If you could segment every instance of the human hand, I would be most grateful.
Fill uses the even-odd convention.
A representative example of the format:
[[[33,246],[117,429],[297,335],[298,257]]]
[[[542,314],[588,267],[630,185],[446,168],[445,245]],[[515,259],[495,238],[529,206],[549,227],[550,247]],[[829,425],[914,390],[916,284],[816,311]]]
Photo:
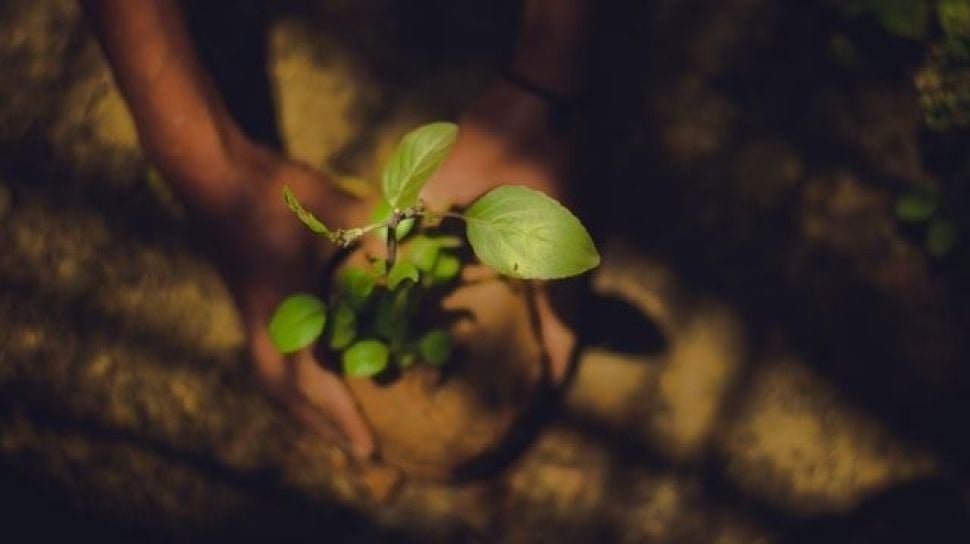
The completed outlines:
[[[235,157],[232,179],[226,181],[233,196],[227,205],[214,209],[198,210],[197,216],[213,242],[221,269],[240,310],[255,375],[271,397],[317,434],[345,445],[355,457],[363,458],[373,455],[376,445],[372,432],[341,377],[321,366],[310,347],[286,356],[280,354],[270,340],[267,325],[276,306],[282,298],[297,291],[313,291],[319,287],[323,267],[335,252],[334,246],[306,229],[284,204],[281,187],[288,185],[299,195],[302,203],[331,225],[359,225],[367,216],[363,203],[332,189],[326,179],[305,165],[289,160],[270,150],[247,144]]]
[[[478,99],[459,121],[459,134],[453,149],[440,169],[425,187],[422,196],[432,209],[445,209],[453,206],[464,207],[489,190],[501,184],[525,185],[543,192],[568,205],[569,200],[566,182],[566,139],[553,130],[549,121],[550,107],[548,103],[504,80],[498,82]],[[539,332],[550,364],[549,373],[552,383],[559,384],[565,378],[576,341],[575,334],[554,310],[546,287],[539,286],[534,290]]]

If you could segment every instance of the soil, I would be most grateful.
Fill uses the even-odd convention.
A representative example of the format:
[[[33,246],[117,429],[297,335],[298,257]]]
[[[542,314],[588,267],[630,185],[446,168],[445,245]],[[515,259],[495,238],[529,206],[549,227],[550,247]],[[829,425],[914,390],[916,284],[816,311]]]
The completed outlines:
[[[398,380],[386,385],[370,380],[348,380],[349,384],[378,435],[384,460],[413,477],[440,479],[461,477],[479,467],[484,470],[492,457],[504,455],[503,448],[513,448],[512,436],[514,425],[551,393],[550,386],[543,380],[542,351],[532,324],[524,288],[494,277],[461,286],[443,301],[444,310],[465,314],[452,329],[459,352],[451,367],[442,372],[422,364],[405,371]]]
[[[593,81],[576,124],[579,196],[605,257],[579,313],[584,350],[560,405],[496,471],[456,483],[404,477],[352,463],[333,446],[311,439],[267,402],[248,373],[240,325],[226,290],[172,195],[149,175],[125,106],[74,3],[55,0],[11,0],[0,4],[0,303],[0,512],[13,541],[64,538],[131,540],[697,542],[969,542],[966,422],[970,385],[967,369],[967,251],[963,245],[941,260],[926,254],[921,227],[901,224],[893,216],[894,197],[911,188],[954,190],[966,183],[966,132],[930,133],[924,126],[912,79],[925,44],[894,38],[866,19],[846,20],[826,1],[786,3],[755,0],[604,2],[593,23]],[[249,1],[195,3],[200,42],[245,126],[311,164],[372,179],[402,132],[427,119],[453,118],[491,77],[514,36],[515,2]],[[411,471],[439,476],[510,428],[520,395],[496,396],[489,385],[505,372],[482,365],[441,389],[416,372],[388,391],[365,381],[353,384],[382,430],[387,455],[412,460]],[[527,329],[486,315],[495,327],[476,349],[502,351],[486,360],[509,365],[506,339]],[[849,37],[858,62],[847,66],[832,54],[832,36]],[[427,394],[423,405],[401,401],[411,390]],[[505,283],[473,287],[507,296]],[[947,202],[948,213],[960,216],[959,202]]]

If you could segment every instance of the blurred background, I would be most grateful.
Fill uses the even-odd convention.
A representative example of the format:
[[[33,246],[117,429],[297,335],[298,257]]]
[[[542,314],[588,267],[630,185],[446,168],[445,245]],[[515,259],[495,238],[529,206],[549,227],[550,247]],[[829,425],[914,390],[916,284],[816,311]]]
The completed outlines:
[[[578,114],[575,168],[582,203],[605,259],[590,281],[599,301],[582,309],[585,346],[560,410],[543,422],[533,440],[497,474],[463,483],[435,483],[355,470],[337,449],[302,437],[298,427],[271,407],[247,373],[241,328],[226,288],[186,223],[184,209],[143,159],[129,114],[87,23],[69,0],[1,0],[0,10],[0,521],[11,542],[95,537],[115,541],[228,540],[366,542],[970,542],[968,309],[970,250],[970,0],[674,0],[594,2],[590,84]],[[279,140],[291,155],[327,171],[373,179],[401,134],[421,121],[455,117],[494,78],[515,41],[517,1],[245,0],[187,3],[196,38],[231,106],[248,128]],[[263,116],[259,104],[272,102],[276,114]]]

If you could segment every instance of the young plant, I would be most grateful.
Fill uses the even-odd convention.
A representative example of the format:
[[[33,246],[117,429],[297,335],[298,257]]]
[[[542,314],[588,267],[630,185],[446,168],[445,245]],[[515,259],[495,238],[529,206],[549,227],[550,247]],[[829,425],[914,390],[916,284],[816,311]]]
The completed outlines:
[[[453,339],[444,328],[421,326],[422,302],[452,285],[461,274],[464,239],[441,232],[442,221],[451,218],[465,221],[467,240],[478,260],[502,274],[517,279],[557,279],[581,274],[597,266],[600,258],[591,238],[579,219],[551,197],[525,186],[503,185],[486,192],[462,212],[427,210],[420,198],[421,190],[444,160],[457,138],[457,126],[441,121],[420,127],[403,138],[384,170],[381,185],[383,198],[374,211],[371,224],[347,229],[331,229],[303,207],[288,186],[283,189],[283,199],[302,222],[314,232],[345,248],[351,246],[370,233],[385,241],[386,255],[372,259],[370,268],[344,268],[326,302],[312,293],[296,293],[281,301],[269,323],[269,333],[279,352],[290,353],[306,347],[323,337],[329,348],[338,354],[345,374],[363,378],[405,368],[417,362],[440,366],[450,360]]]
[[[941,210],[943,202],[940,194],[933,191],[918,190],[906,193],[898,197],[895,204],[895,214],[901,222],[922,226],[924,233],[924,248],[930,256],[938,259],[946,257],[958,244],[960,240],[960,230],[957,222],[946,216],[946,210]]]

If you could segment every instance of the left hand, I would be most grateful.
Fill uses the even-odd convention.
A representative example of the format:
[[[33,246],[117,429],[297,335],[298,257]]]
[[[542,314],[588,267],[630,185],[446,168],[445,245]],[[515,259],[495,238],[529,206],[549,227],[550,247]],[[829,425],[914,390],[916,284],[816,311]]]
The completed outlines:
[[[453,206],[464,207],[494,187],[505,184],[525,185],[543,192],[568,205],[566,178],[566,142],[563,136],[552,131],[549,122],[550,106],[542,100],[504,80],[498,82],[473,105],[459,121],[458,139],[447,160],[426,186],[422,194],[431,209],[445,209]],[[540,334],[550,361],[550,375],[554,383],[560,384],[567,374],[570,357],[576,343],[575,334],[552,308],[547,289],[540,286],[535,292]]]

